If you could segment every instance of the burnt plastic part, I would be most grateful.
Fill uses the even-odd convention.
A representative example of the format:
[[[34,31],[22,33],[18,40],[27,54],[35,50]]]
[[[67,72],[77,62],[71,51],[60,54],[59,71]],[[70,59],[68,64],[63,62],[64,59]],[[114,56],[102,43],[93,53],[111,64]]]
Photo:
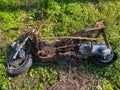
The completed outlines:
[[[94,45],[93,48],[92,53],[94,54],[93,57],[92,61],[96,64],[100,66],[107,66],[113,63],[117,58],[117,52],[116,54],[112,48],[109,48],[105,45],[99,44],[101,45]]]

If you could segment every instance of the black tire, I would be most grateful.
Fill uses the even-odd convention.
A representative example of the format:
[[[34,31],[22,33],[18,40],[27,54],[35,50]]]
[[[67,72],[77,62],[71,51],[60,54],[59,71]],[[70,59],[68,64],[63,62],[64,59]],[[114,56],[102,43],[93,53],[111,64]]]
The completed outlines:
[[[112,49],[113,54],[112,52],[113,56],[114,57],[107,59],[103,59],[98,56],[99,55],[94,55],[94,58],[93,56],[92,61],[96,64],[100,66],[107,66],[115,62],[113,61],[116,61],[117,57],[117,53],[115,53]]]
[[[10,65],[9,61],[10,62],[10,60],[9,59],[7,59],[7,71],[6,71],[7,73],[10,77],[14,77],[30,69],[29,68],[31,67],[32,63],[33,60],[32,60],[32,56],[30,54],[26,53],[24,60],[22,62],[20,65],[18,65],[15,67],[13,65]],[[13,52],[12,55],[10,55],[10,57],[13,55]],[[12,60],[11,60],[12,61]]]

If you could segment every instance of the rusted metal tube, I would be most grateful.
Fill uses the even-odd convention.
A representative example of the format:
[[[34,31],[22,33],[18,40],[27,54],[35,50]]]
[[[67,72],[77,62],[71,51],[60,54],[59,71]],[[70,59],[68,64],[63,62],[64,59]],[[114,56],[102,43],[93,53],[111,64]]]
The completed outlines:
[[[94,41],[98,40],[102,40],[102,38],[90,38],[78,37],[71,36],[67,37],[66,35],[66,37],[64,36],[62,37],[41,37],[41,39],[73,39],[86,40]]]

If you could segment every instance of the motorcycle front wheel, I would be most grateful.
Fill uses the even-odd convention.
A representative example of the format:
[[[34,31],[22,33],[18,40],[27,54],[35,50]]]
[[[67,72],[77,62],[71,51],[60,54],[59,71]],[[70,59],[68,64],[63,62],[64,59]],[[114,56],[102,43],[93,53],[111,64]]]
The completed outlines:
[[[24,50],[22,50],[19,52],[19,56],[18,54],[15,60],[13,60],[13,57],[15,53],[13,50],[7,57],[7,71],[6,69],[7,74],[11,77],[14,77],[28,70],[29,70],[30,66],[31,67],[33,59],[32,61],[32,55],[28,53]]]

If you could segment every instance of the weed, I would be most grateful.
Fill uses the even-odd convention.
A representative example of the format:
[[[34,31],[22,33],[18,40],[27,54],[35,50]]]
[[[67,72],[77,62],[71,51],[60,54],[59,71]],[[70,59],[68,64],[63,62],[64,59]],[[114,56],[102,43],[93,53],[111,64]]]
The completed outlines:
[[[7,0],[0,0],[0,31],[4,32],[5,34],[5,39],[4,41],[8,44],[15,40],[24,29],[25,24],[32,24],[37,25],[40,21],[41,23],[40,19],[36,20],[35,11],[38,10],[42,10],[44,14],[44,22],[48,24],[48,26],[41,30],[40,36],[68,36],[72,33],[79,31],[83,28],[93,26],[95,22],[102,19],[105,20],[106,31],[110,40],[110,42],[115,51],[118,53],[118,57],[120,57],[120,27],[119,29],[120,23],[120,1],[118,0],[65,0],[25,0],[27,1],[12,0],[8,2]],[[55,81],[57,78],[57,70],[56,68],[55,70],[53,66],[47,67],[37,67],[33,65],[33,66],[29,72],[21,75],[15,78],[7,79],[10,78],[6,75],[5,68],[5,64],[6,60],[5,55],[6,46],[0,46],[0,90],[17,89],[21,89],[25,90],[29,88],[36,89],[43,89],[43,84],[47,83],[51,85],[51,86],[54,85]],[[102,82],[97,86],[90,86],[89,85],[88,90],[101,90],[101,88],[105,90],[111,90],[115,89],[116,90],[120,89],[120,59],[118,58],[116,62],[114,64],[107,67],[99,67],[91,63],[87,65],[80,65],[79,67],[79,71],[81,72],[88,73],[86,72],[92,73],[93,78],[98,78]],[[30,82],[35,81],[31,78],[35,78],[36,76],[38,81],[34,82],[34,87],[29,87],[32,86]],[[23,77],[26,81],[22,80]],[[41,79],[39,81],[39,78],[43,78]],[[62,67],[62,65],[58,67]]]

